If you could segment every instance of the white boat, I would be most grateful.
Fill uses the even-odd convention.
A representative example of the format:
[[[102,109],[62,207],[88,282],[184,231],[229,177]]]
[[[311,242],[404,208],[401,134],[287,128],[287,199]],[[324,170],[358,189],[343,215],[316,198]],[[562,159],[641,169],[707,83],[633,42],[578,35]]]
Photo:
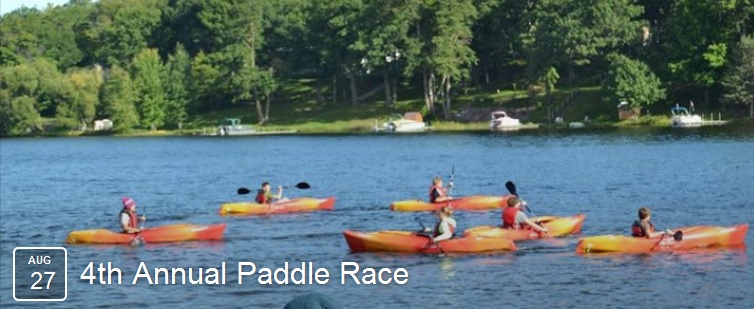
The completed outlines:
[[[688,127],[699,127],[703,125],[703,119],[698,115],[694,114],[690,114],[688,110],[684,107],[679,107],[681,106],[677,105],[671,109],[672,116],[671,121],[671,127],[677,128]]]
[[[375,128],[376,132],[382,131],[400,133],[406,133],[425,132],[428,128],[426,124],[423,120],[421,114],[417,112],[408,112],[401,116],[398,114],[393,115],[389,117],[387,122],[383,123],[382,128]]]
[[[493,131],[499,131],[518,130],[521,126],[520,121],[517,119],[508,116],[506,112],[502,111],[495,111],[491,113],[490,128]]]
[[[240,119],[236,118],[227,118],[222,120],[220,125],[217,130],[216,135],[225,136],[255,135],[257,133],[254,128],[250,125],[242,125]]]

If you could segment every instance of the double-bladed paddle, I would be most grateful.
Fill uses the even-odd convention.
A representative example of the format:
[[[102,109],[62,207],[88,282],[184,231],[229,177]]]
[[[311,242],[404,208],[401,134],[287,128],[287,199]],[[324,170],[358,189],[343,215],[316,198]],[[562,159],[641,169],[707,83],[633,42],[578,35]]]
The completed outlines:
[[[293,186],[294,187],[300,189],[307,189],[311,188],[310,185],[306,182],[300,182]],[[252,191],[246,188],[242,187],[237,189],[237,194],[242,195],[248,194],[252,192]],[[291,186],[283,186],[283,188],[288,188]]]

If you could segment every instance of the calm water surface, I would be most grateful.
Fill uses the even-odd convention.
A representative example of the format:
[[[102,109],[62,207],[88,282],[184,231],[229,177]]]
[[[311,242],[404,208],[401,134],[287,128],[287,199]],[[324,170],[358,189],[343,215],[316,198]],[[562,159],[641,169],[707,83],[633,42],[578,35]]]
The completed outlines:
[[[311,292],[326,293],[348,308],[419,308],[584,307],[751,308],[754,304],[754,266],[750,258],[754,241],[751,230],[747,236],[748,247],[675,254],[578,256],[573,253],[578,236],[546,241],[519,243],[519,252],[446,256],[348,253],[342,230],[418,229],[417,216],[428,225],[433,219],[430,214],[394,213],[387,210],[391,201],[426,197],[432,175],[448,176],[455,166],[455,195],[503,195],[505,181],[513,180],[534,213],[559,215],[588,214],[582,235],[626,233],[640,205],[652,206],[654,223],[661,228],[706,224],[729,225],[754,222],[754,130],[750,128],[708,128],[684,131],[637,129],[499,134],[471,134],[288,136],[232,138],[136,138],[0,139],[0,301],[3,307],[40,307],[40,303],[19,303],[12,300],[12,250],[19,246],[63,246],[68,231],[103,227],[116,229],[121,195],[132,196],[149,218],[148,226],[185,222],[205,224],[227,222],[226,241],[137,246],[68,246],[68,300],[44,305],[63,308],[166,307],[280,308],[296,295]],[[256,188],[263,180],[285,185],[305,181],[312,185],[311,190],[286,190],[287,197],[336,195],[336,211],[264,217],[228,218],[217,215],[220,203],[252,198],[234,194],[238,187]],[[285,261],[298,265],[305,261],[330,270],[330,283],[323,285],[260,285],[251,279],[238,286],[235,281],[238,261],[252,261],[259,267],[282,267]],[[142,260],[152,267],[218,267],[222,261],[229,265],[227,285],[130,285],[134,271]],[[371,286],[340,283],[340,262],[355,261],[363,267],[405,267],[409,273],[408,285]],[[124,270],[123,285],[92,285],[78,279],[88,262],[109,262]],[[499,222],[500,212],[458,213],[459,229]]]

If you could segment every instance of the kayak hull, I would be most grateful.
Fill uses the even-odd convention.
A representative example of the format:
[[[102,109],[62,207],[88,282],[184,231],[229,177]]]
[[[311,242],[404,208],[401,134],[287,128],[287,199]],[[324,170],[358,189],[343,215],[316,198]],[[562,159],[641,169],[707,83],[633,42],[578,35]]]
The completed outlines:
[[[585,214],[579,214],[574,216],[566,217],[546,216],[529,218],[536,222],[540,222],[544,227],[548,229],[549,234],[542,234],[536,231],[527,229],[521,230],[504,229],[497,226],[480,226],[467,229],[464,234],[466,236],[507,238],[516,241],[538,239],[543,238],[563,236],[571,234],[580,233],[585,218]]]
[[[509,198],[514,197],[513,195],[506,195],[504,196],[471,196],[461,197],[448,202],[430,203],[420,200],[406,200],[394,202],[390,205],[390,210],[394,211],[405,212],[430,211],[434,211],[438,210],[444,206],[450,205],[454,210],[475,211],[485,211],[500,208],[506,206]]]
[[[147,243],[181,242],[186,241],[211,240],[222,240],[225,229],[227,224],[221,223],[222,224],[204,225],[180,224],[168,225],[145,229],[141,232],[132,234],[114,232],[106,229],[98,229],[74,231],[67,236],[66,243],[71,244],[128,244],[137,239]]]
[[[733,246],[740,245],[745,243],[745,236],[748,230],[748,223],[729,227],[715,226],[696,226],[674,229],[674,231],[683,231],[683,237],[679,242],[668,236],[664,236],[652,238],[643,238],[619,235],[606,235],[583,238],[579,242],[576,249],[576,253],[582,254],[586,253],[607,252],[642,253],[648,253],[658,251],[680,251],[699,248],[710,247]]]
[[[436,246],[431,242],[427,236],[408,231],[392,231],[362,232],[346,230],[343,233],[351,252],[392,252],[415,253],[469,253],[495,251],[516,251],[516,246],[512,240],[478,237],[469,237],[455,238],[439,242]]]
[[[289,213],[300,212],[307,212],[323,210],[334,210],[335,197],[329,197],[324,199],[314,198],[297,198],[271,204],[263,204],[246,202],[240,203],[225,203],[220,206],[219,215],[265,215]]]

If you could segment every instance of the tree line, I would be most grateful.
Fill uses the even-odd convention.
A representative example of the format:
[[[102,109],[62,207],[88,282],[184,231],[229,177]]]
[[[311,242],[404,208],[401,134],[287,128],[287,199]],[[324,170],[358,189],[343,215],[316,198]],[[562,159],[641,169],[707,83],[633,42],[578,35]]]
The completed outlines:
[[[319,103],[361,104],[360,81],[371,80],[388,106],[395,104],[400,90],[420,89],[427,111],[449,119],[453,97],[458,90],[495,84],[518,85],[532,93],[549,95],[556,86],[602,85],[607,104],[626,101],[635,106],[646,106],[691,89],[703,90],[705,102],[754,105],[754,0],[330,0],[99,0],[71,0],[68,4],[39,10],[24,8],[0,16],[0,135],[43,130],[42,117],[55,119],[59,125],[73,129],[90,127],[94,119],[112,118],[116,132],[140,128],[179,128],[192,115],[242,104],[255,106],[259,122],[265,122],[282,78],[313,78]]]

